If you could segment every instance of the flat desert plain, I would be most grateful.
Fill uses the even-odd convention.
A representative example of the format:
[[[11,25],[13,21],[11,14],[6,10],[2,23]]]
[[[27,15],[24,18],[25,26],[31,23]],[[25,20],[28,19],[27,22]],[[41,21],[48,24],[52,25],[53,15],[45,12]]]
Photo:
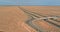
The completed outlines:
[[[32,14],[27,13],[23,11],[30,11],[30,12],[33,12],[42,15],[41,17],[46,16],[46,17],[49,17],[49,16],[60,16],[60,6],[0,6],[0,32],[60,32],[60,18],[57,19],[58,21],[54,21],[54,20],[48,22],[48,21],[44,21],[44,20],[37,20],[33,22],[32,20],[32,23],[29,24],[29,23],[26,23],[27,20],[30,19]],[[23,10],[26,9],[26,10]],[[21,8],[23,8],[21,9]],[[31,22],[29,21],[29,22]],[[51,23],[51,22],[53,22]],[[29,14],[29,15],[28,14]],[[33,16],[32,16],[33,17]],[[39,16],[38,16],[39,17]],[[32,25],[33,24],[33,25]]]

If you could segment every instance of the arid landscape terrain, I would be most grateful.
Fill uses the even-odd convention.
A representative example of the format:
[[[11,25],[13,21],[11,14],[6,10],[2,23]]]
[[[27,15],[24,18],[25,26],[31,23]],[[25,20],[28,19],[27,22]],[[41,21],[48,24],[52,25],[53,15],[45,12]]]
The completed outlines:
[[[46,17],[44,18],[48,17],[57,16],[60,16],[60,6],[0,6],[0,32],[60,32],[60,18],[58,17],[55,21],[55,19],[52,20],[50,19],[46,20],[48,19],[37,20],[35,19],[40,18]],[[37,15],[38,15],[38,16],[37,17]]]

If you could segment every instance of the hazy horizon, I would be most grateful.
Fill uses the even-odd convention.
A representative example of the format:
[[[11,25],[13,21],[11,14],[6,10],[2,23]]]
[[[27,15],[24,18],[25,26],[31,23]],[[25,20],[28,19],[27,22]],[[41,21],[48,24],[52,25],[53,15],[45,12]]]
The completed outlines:
[[[0,0],[0,5],[60,5],[60,0]]]

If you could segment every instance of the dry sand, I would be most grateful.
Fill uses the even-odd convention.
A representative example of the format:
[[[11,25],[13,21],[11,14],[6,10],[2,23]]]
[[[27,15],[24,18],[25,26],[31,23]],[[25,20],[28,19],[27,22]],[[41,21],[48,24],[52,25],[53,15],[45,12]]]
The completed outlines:
[[[25,22],[28,18],[29,16],[20,9],[19,10],[18,6],[0,6],[0,31],[7,32],[38,32],[36,30],[31,27],[27,24]],[[52,15],[56,16],[60,16],[60,6],[20,6],[28,10],[29,11],[30,11],[40,14],[47,16],[54,16]],[[44,29],[49,32],[60,32],[60,28],[58,28],[52,25],[48,24],[48,23],[41,20],[33,23],[37,24],[40,28],[40,26]],[[41,22],[40,23],[40,21],[41,21]]]

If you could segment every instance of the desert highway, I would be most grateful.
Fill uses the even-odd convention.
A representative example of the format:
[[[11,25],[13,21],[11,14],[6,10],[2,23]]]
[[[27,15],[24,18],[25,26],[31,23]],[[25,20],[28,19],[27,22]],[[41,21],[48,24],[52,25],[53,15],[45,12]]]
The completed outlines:
[[[38,32],[47,32],[43,29],[41,28],[43,27],[40,27],[36,24],[32,23],[38,20],[45,20],[43,21],[47,22],[52,25],[57,26],[55,27],[60,28],[60,23],[59,25],[58,21],[53,21],[60,17],[56,16],[52,16],[50,17],[39,14],[38,14],[34,12],[29,11],[21,7],[17,7],[26,13],[29,17],[30,18],[26,21],[24,22],[26,23],[33,28]]]

